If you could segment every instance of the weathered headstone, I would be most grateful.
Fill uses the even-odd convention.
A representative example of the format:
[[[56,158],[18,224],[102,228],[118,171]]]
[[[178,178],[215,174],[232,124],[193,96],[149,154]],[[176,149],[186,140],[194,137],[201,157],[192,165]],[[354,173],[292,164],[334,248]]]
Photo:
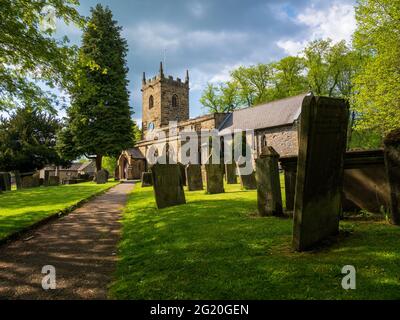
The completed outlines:
[[[187,186],[189,191],[203,190],[203,185],[202,172],[201,165],[199,164],[188,164],[185,169],[186,171]]]
[[[10,191],[11,189],[11,177],[10,173],[6,172],[0,172],[0,191]]]
[[[142,172],[141,181],[141,186],[144,187],[148,187],[153,185],[152,174],[151,172]]]
[[[49,176],[47,182],[47,186],[58,186],[60,184],[60,180],[58,176]]]
[[[21,178],[21,185],[23,189],[28,188],[30,188],[39,187],[40,183],[39,182],[39,177],[36,175],[26,175]]]
[[[223,164],[205,164],[206,180],[206,187],[207,193],[212,194],[223,193],[224,191],[224,168]]]
[[[96,172],[95,179],[97,184],[103,184],[107,183],[109,174],[107,173],[109,172],[103,169]]]
[[[255,174],[254,170],[252,169],[251,173],[246,173],[244,167],[245,167],[245,163],[241,164],[237,163],[237,170],[241,185],[242,189],[247,190],[253,190],[257,189]]]
[[[227,184],[237,184],[236,166],[236,163],[231,163],[233,164],[225,164],[225,177]]]
[[[22,182],[21,175],[19,171],[15,171],[14,174],[16,186],[17,190],[23,189],[22,188]]]
[[[178,164],[159,164],[157,163],[151,167],[151,171],[153,179],[153,186],[157,207],[160,209],[167,207],[178,205],[186,203],[185,196],[183,188],[183,184],[180,169]]]
[[[400,128],[392,131],[385,137],[384,142],[384,152],[386,171],[389,184],[390,192],[390,203],[391,219],[392,223],[396,225],[400,225]]]
[[[348,120],[348,104],[342,99],[322,97],[315,97],[309,94],[303,101],[300,119],[299,144],[299,154],[298,158],[294,214],[293,245],[296,250],[300,251],[312,248],[316,244],[330,236],[337,234],[339,230],[339,217],[341,213],[341,202],[344,158]]]
[[[295,189],[296,182],[297,164],[297,156],[289,156],[285,157],[281,157],[280,162],[281,166],[284,171],[285,198],[286,207],[286,211],[293,211],[294,207]]]
[[[259,214],[263,216],[279,216],[283,215],[282,202],[280,183],[279,168],[278,164],[279,158],[279,154],[271,147],[264,147],[259,157],[256,161],[257,196],[258,208]]]
[[[187,185],[186,180],[187,180],[186,178],[186,174],[185,165],[181,163],[178,162],[178,164],[180,171],[182,181],[184,186],[186,186]]]

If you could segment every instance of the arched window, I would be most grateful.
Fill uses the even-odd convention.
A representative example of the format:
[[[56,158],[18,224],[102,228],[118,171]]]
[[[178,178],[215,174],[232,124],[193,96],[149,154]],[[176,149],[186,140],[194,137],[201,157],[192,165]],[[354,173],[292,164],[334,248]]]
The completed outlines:
[[[149,109],[153,108],[154,104],[154,100],[152,95],[150,95],[149,100]]]
[[[172,98],[172,106],[173,108],[177,108],[178,106],[178,99],[177,95],[173,95]]]

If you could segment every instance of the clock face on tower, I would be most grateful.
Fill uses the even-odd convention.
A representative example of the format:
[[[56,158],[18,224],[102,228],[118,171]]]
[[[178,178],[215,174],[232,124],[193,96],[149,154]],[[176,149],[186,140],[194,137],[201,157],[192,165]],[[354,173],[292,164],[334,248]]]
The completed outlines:
[[[151,121],[148,125],[148,130],[150,131],[154,130],[154,123],[152,122]]]

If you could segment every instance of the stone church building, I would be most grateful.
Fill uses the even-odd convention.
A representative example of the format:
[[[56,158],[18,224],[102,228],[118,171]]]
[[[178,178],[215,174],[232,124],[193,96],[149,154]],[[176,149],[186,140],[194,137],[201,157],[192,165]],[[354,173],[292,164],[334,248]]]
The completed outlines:
[[[142,139],[133,148],[123,151],[118,160],[117,174],[120,179],[140,179],[142,172],[147,170],[146,155],[149,148],[160,144],[161,140],[151,136],[152,130],[159,129],[168,134],[170,120],[177,123],[176,130],[181,131],[194,131],[198,133],[203,129],[219,129],[221,137],[237,129],[244,130],[253,129],[254,133],[252,144],[252,154],[255,159],[260,152],[262,141],[273,147],[281,156],[298,155],[298,144],[297,123],[305,94],[234,111],[230,113],[219,113],[209,114],[189,119],[189,74],[187,70],[184,80],[164,75],[162,63],[160,63],[159,74],[148,80],[143,72],[142,87]],[[163,150],[157,150],[161,154]]]

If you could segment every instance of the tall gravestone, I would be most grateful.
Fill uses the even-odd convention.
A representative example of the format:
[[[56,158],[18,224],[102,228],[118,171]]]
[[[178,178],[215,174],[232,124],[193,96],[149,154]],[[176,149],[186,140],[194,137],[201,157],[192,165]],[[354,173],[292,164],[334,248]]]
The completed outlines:
[[[178,164],[180,171],[182,182],[185,187],[187,185],[186,180],[187,180],[186,177],[186,169],[184,164],[178,162]]]
[[[153,185],[152,174],[151,172],[142,172],[141,181],[141,186],[144,187],[148,187]]]
[[[185,196],[183,188],[183,183],[181,174],[180,169],[178,164],[159,164],[157,163],[151,167],[151,169],[153,180],[153,187],[156,200],[157,207],[160,209],[167,207],[178,205],[186,203]]]
[[[10,173],[6,172],[0,172],[0,191],[10,191],[11,189],[11,177]]]
[[[244,171],[245,164],[241,164],[237,163],[237,170],[241,185],[242,188],[246,190],[253,190],[257,189],[257,186],[255,174],[254,169],[250,174]]]
[[[22,188],[22,180],[21,175],[19,171],[15,171],[14,174],[16,186],[17,190],[23,189]]]
[[[261,216],[279,216],[283,215],[281,190],[280,185],[279,167],[278,163],[279,159],[279,154],[271,147],[264,147],[258,159],[256,159],[256,170],[257,192],[258,211]]]
[[[298,158],[294,214],[293,245],[296,250],[300,251],[312,248],[316,244],[330,236],[337,234],[339,230],[339,217],[341,213],[341,202],[344,158],[349,109],[347,103],[342,99],[322,97],[316,97],[310,95],[305,97],[303,101],[300,119],[299,144],[299,154]]]
[[[203,165],[205,166],[206,178],[206,190],[208,194],[211,194],[224,193],[224,168],[222,164],[215,164],[210,163]]]
[[[391,219],[392,223],[396,225],[400,225],[400,128],[390,132],[384,139],[384,152],[386,171],[389,184],[390,192],[390,203]]]
[[[233,164],[225,164],[225,177],[227,184],[237,184],[236,166],[236,163],[231,163]]]
[[[187,183],[186,184],[188,188],[189,191],[192,191],[203,190],[203,185],[202,172],[201,165],[199,164],[188,164],[185,169]]]

